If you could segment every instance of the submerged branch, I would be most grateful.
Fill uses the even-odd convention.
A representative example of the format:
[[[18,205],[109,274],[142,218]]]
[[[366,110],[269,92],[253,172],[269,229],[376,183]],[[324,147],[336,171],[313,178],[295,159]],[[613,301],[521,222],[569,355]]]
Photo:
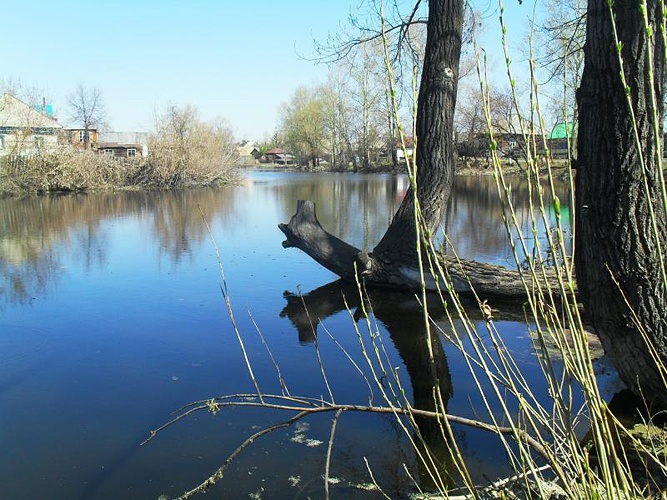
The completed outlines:
[[[339,408],[336,412],[332,420],[330,435],[327,451],[325,465],[324,482],[325,494],[326,499],[330,499],[329,488],[330,466],[333,447],[336,431],[338,420],[341,415],[343,410]]]
[[[446,418],[449,422],[491,432],[514,436],[524,441],[545,459],[549,459],[551,455],[540,442],[524,431],[518,431],[520,436],[516,436],[517,430],[510,427],[501,427],[470,418],[434,411],[409,407],[342,404],[333,404],[324,400],[319,400],[320,405],[316,406],[311,403],[303,405],[303,399],[280,395],[263,394],[261,399],[255,394],[238,394],[236,395],[228,395],[201,402],[196,406],[189,408],[186,412],[187,416],[196,411],[205,410],[215,414],[223,407],[227,406],[240,407],[257,407],[266,409],[298,412],[297,417],[301,418],[306,415],[320,413],[339,412],[360,412],[406,416],[412,416],[437,419]],[[151,435],[145,442],[149,441],[158,433],[170,425],[180,420],[183,416],[178,416],[151,433]],[[278,401],[273,403],[268,401]]]
[[[175,500],[184,500],[197,494],[206,492],[211,487],[224,477],[225,471],[242,452],[257,439],[274,431],[290,426],[308,414],[305,412],[301,412],[286,421],[264,428],[247,438],[227,459],[211,476],[194,488],[180,496]]]
[[[334,412],[327,454],[327,465],[325,473],[325,482],[327,478],[332,447],[338,421],[343,412],[366,412],[398,416],[440,419],[445,418],[450,422],[498,434],[511,435],[515,440],[524,442],[548,462],[553,456],[538,440],[524,431],[509,427],[502,427],[476,420],[440,412],[412,408],[411,406],[401,407],[351,405],[347,404],[334,404],[321,400],[319,406],[313,406],[311,402],[303,405],[304,399],[281,395],[264,394],[260,397],[254,394],[225,395],[182,408],[186,411],[151,433],[143,444],[149,441],[162,430],[196,411],[205,410],[215,415],[223,406],[244,407],[258,407],[273,410],[296,412],[293,416],[282,422],[265,427],[247,437],[209,477],[198,485],[179,496],[177,500],[184,500],[197,494],[205,492],[221,480],[229,467],[244,450],[258,439],[275,431],[289,427],[299,420],[316,413]],[[283,403],[271,403],[267,401],[277,401]]]

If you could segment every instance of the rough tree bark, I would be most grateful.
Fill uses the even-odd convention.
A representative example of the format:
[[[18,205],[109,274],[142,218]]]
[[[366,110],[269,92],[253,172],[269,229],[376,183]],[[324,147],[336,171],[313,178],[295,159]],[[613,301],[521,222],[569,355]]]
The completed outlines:
[[[450,194],[456,161],[453,123],[456,100],[463,25],[464,2],[460,0],[430,0],[423,68],[418,97],[416,123],[416,138],[417,190],[416,197],[411,186],[406,194],[386,233],[365,262],[365,275],[372,281],[400,281],[409,270],[417,267],[417,230],[414,213],[415,199],[419,205],[427,234],[435,234],[442,219],[442,214]]]
[[[577,95],[579,110],[578,147],[578,166],[576,178],[576,198],[577,230],[575,260],[580,296],[606,351],[611,355],[623,380],[633,391],[667,406],[667,387],[642,336],[641,328],[651,337],[661,362],[667,366],[667,313],[664,274],[664,253],[667,249],[667,217],[660,191],[658,156],[660,152],[656,145],[656,129],[661,131],[665,48],[660,29],[662,23],[661,1],[647,0],[647,14],[654,36],[647,38],[639,2],[632,0],[615,0],[613,9],[619,41],[622,45],[623,68],[639,134],[637,141],[633,127],[633,119],[627,102],[626,91],[619,77],[620,69],[608,0],[588,0],[584,72]],[[656,236],[649,213],[651,208],[656,214],[658,232]],[[645,162],[646,178],[644,182],[640,158]],[[654,54],[652,64],[648,61],[649,50]],[[650,83],[651,64],[655,82]]]

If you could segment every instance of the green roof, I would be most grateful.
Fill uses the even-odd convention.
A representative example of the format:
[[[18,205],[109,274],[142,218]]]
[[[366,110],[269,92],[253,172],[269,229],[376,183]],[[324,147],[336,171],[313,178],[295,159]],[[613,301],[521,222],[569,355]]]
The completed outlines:
[[[566,123],[562,122],[556,124],[553,128],[551,133],[548,139],[560,139],[571,138],[572,136],[573,122],[568,122]]]

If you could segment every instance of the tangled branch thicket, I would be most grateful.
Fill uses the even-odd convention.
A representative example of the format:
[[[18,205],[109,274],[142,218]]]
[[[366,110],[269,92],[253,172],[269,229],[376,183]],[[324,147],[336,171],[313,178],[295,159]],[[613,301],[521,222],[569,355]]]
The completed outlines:
[[[231,182],[236,179],[236,174],[230,160],[226,163],[209,154],[204,150],[198,151],[183,161],[181,156],[176,156],[171,150],[167,149],[148,157],[118,158],[93,152],[67,151],[30,156],[10,156],[0,157],[0,195],[17,195],[59,192],[76,192],[139,187],[147,189],[166,189],[193,186],[207,186]]]
[[[99,155],[92,152],[81,152],[70,150],[60,152],[29,156],[20,155],[0,157],[0,194],[15,195],[55,192],[66,192],[92,190],[126,186],[129,174],[133,170],[141,168],[146,161],[144,158],[130,158],[119,161],[108,155]]]
[[[168,188],[192,185],[211,185],[233,181],[234,175],[231,166],[236,158],[237,152],[232,131],[228,124],[223,119],[210,123],[202,122],[195,107],[187,106],[182,108],[172,107],[156,119],[155,133],[151,135],[149,142],[150,159],[145,168],[135,171],[131,179],[132,184]]]

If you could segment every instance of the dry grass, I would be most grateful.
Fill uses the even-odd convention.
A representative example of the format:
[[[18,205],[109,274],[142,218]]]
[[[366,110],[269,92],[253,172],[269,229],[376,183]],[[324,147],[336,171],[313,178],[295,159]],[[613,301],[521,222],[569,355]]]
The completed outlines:
[[[236,179],[235,172],[230,165],[219,163],[215,166],[209,159],[203,165],[197,156],[189,162],[181,163],[177,170],[173,169],[174,161],[167,153],[147,157],[125,158],[117,158],[92,152],[68,151],[29,156],[10,156],[0,157],[0,195],[15,195],[40,194],[54,192],[75,192],[129,188],[160,189],[228,183]]]
[[[96,189],[107,189],[126,185],[129,171],[136,168],[144,161],[142,158],[117,160],[106,155],[100,155],[90,152],[65,151],[32,156],[8,156],[0,158],[0,193],[7,195],[15,195],[69,191],[80,191]]]

